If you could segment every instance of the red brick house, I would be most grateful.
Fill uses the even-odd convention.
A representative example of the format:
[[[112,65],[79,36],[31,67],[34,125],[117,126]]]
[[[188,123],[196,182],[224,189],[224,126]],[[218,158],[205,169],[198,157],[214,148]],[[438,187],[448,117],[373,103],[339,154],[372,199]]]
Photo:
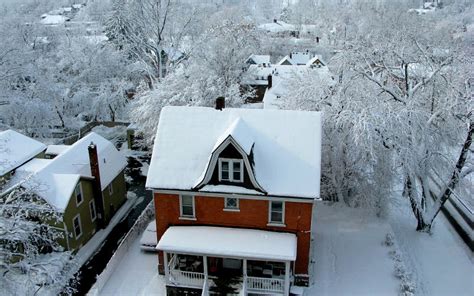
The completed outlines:
[[[278,110],[232,109],[218,109],[199,107],[167,107],[162,110],[146,185],[148,189],[153,190],[156,213],[160,273],[164,273],[169,295],[181,288],[199,294],[216,288],[218,277],[230,277],[235,279],[235,293],[242,289],[243,295],[258,293],[289,295],[290,286],[307,278],[309,272],[312,212],[315,200],[319,199],[321,136],[321,114],[317,112]]]

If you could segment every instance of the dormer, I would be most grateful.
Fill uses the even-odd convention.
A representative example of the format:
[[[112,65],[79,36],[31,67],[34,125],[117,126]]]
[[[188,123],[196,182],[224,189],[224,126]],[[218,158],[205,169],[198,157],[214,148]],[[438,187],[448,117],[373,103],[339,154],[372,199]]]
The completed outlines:
[[[209,161],[203,176],[195,187],[195,189],[200,189],[207,185],[223,185],[243,187],[249,189],[265,193],[265,191],[258,183],[255,177],[253,165],[253,149],[255,142],[251,133],[251,129],[248,126],[241,118],[237,118],[222,135],[217,141],[209,158]]]

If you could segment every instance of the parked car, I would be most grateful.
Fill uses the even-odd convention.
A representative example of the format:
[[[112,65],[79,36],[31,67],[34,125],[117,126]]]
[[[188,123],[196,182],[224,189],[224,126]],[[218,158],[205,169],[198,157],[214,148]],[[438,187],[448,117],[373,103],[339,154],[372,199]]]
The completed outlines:
[[[156,252],[157,250],[155,249],[157,244],[156,222],[154,219],[153,221],[149,223],[149,224],[142,235],[141,239],[140,240],[140,246],[142,250],[152,252]]]

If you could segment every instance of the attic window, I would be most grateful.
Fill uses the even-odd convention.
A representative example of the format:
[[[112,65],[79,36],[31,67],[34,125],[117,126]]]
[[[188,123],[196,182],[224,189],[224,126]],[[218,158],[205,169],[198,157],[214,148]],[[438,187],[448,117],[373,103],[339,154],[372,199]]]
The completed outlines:
[[[219,181],[239,182],[243,182],[243,160],[241,159],[234,159],[220,158],[219,161]]]

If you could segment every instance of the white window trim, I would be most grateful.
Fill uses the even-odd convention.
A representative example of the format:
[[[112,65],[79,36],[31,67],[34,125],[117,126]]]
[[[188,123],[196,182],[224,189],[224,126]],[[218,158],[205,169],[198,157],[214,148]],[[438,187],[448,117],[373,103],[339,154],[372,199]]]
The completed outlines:
[[[235,197],[225,197],[224,200],[224,211],[235,212],[240,212],[240,205],[239,198]],[[227,200],[230,199],[236,199],[236,202],[237,206],[235,208],[227,207]]]
[[[79,182],[74,189],[74,194],[76,202],[76,206],[80,206],[84,201],[84,196],[83,191],[82,184],[79,180]],[[77,196],[76,191],[77,185],[79,185],[81,196],[81,202],[78,203],[77,200]]]
[[[281,201],[269,200],[268,205],[268,222],[267,226],[280,226],[278,227],[286,226],[285,223],[285,201]],[[282,204],[282,220],[281,222],[277,221],[273,221],[271,220],[272,204],[274,202],[281,202]]]
[[[223,181],[236,182],[242,183],[244,180],[244,168],[243,159],[242,159],[241,159],[219,158],[218,165],[219,175],[218,173],[219,182]],[[223,180],[222,177],[222,162],[224,161],[229,163],[229,179],[227,180]],[[239,164],[240,162],[240,179],[234,179],[233,170],[233,164],[238,162]]]
[[[180,212],[180,216],[179,218],[183,220],[196,220],[195,207],[195,196],[190,194],[181,194],[183,195],[179,195],[179,202]],[[187,215],[183,215],[183,206],[182,197],[184,196],[190,196],[192,197],[192,201],[193,215],[191,216]]]
[[[108,186],[109,197],[110,196],[113,194],[113,182],[111,182]]]
[[[95,203],[93,199],[89,202],[89,209],[92,223],[93,222],[97,219],[97,213]],[[92,213],[92,206],[94,209],[94,214],[95,214],[93,218]]]
[[[80,238],[81,237],[83,233],[82,228],[82,226],[80,214],[78,214],[73,218],[72,222],[73,226],[73,230],[74,234],[76,240]],[[80,233],[79,235],[76,235],[76,230],[74,222],[76,219],[77,218],[78,218]]]

